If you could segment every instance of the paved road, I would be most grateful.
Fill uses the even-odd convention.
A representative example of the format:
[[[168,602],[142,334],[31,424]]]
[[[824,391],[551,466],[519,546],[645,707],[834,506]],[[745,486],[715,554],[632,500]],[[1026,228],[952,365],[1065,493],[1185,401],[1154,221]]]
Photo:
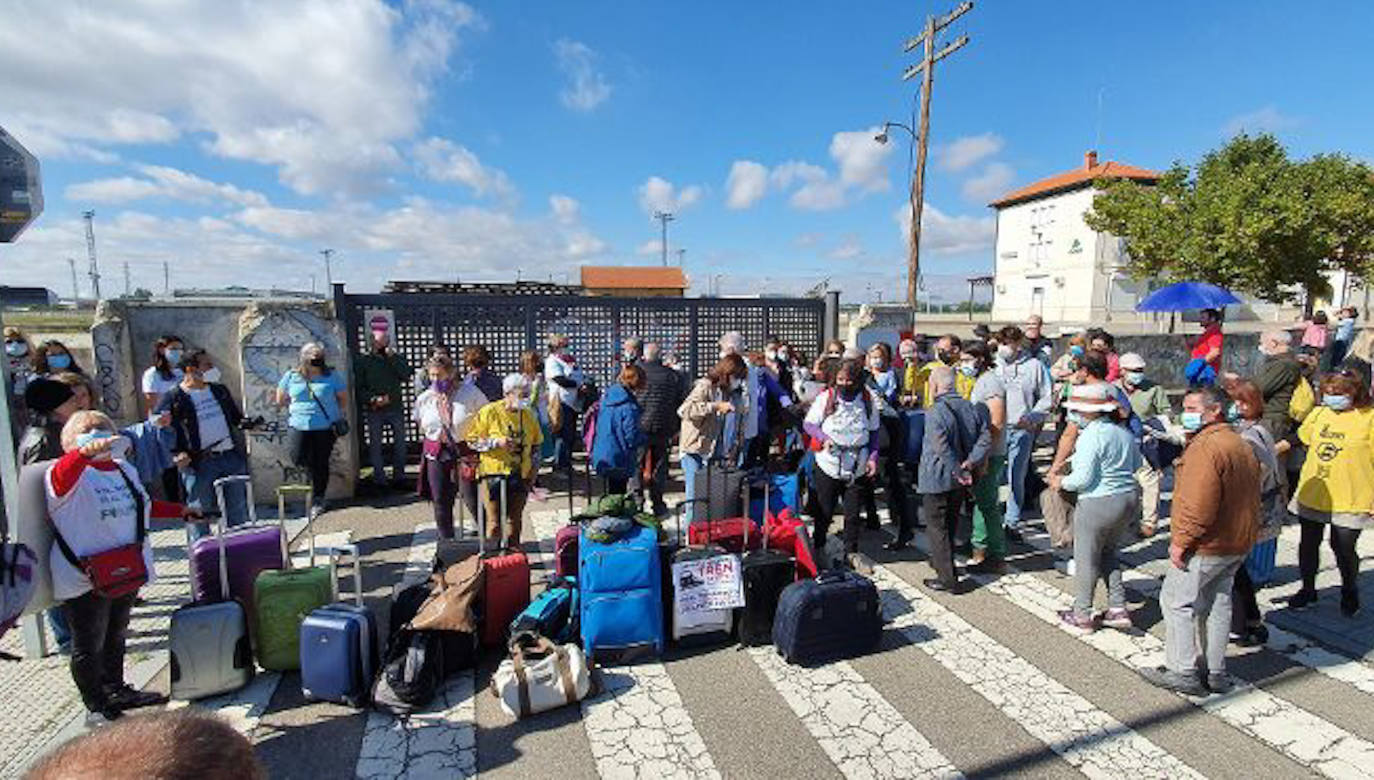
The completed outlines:
[[[1163,538],[1133,545],[1128,576],[1137,630],[1079,637],[1059,628],[1054,612],[1069,603],[1068,586],[1039,551],[1017,556],[1015,571],[957,597],[931,593],[918,584],[931,573],[918,550],[894,556],[881,551],[882,534],[869,533],[863,544],[879,565],[875,576],[889,623],[880,648],[869,656],[808,670],[785,665],[768,649],[670,650],[663,661],[603,671],[604,692],[584,703],[518,722],[503,714],[486,688],[495,659],[450,681],[434,707],[405,724],[378,714],[302,700],[296,675],[264,674],[236,696],[197,705],[219,710],[250,736],[275,778],[630,777],[884,777],[1016,775],[1034,777],[1374,777],[1374,620],[1343,621],[1329,589],[1317,609],[1293,615],[1271,604],[1274,636],[1267,648],[1233,652],[1230,670],[1242,684],[1229,696],[1193,700],[1143,685],[1132,669],[1162,659],[1162,632],[1156,600]],[[362,544],[366,597],[381,616],[395,583],[424,574],[434,542],[427,506],[396,498],[328,513],[318,530],[351,529]],[[542,563],[568,510],[556,500],[531,507],[530,525],[539,542],[526,545],[533,559]],[[1296,536],[1290,527],[1280,548],[1279,584],[1263,592],[1272,601],[1295,589]],[[1374,588],[1366,581],[1365,602],[1374,606]],[[1374,554],[1374,539],[1361,546],[1366,559]]]

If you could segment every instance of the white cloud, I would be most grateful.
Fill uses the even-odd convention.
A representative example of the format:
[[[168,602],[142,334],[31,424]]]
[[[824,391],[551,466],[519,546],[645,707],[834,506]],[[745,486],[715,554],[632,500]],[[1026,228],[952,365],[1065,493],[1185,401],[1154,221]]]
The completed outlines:
[[[892,151],[891,144],[879,144],[874,139],[880,128],[874,127],[867,130],[838,132],[834,134],[828,151],[839,167],[839,180],[844,186],[856,188],[866,192],[888,190],[887,160]]]
[[[845,189],[842,183],[833,179],[825,169],[813,164],[800,161],[788,161],[774,168],[770,176],[771,183],[781,192],[798,185],[788,201],[794,208],[811,211],[833,210],[845,204]]]
[[[1015,178],[1015,172],[1010,165],[1000,162],[990,162],[981,173],[966,180],[962,186],[962,192],[965,198],[975,202],[986,203],[993,200],[1009,191]]]
[[[638,190],[640,207],[646,213],[651,215],[658,210],[679,214],[700,201],[705,191],[698,185],[685,186],[680,191],[672,183],[657,176],[651,176]]]
[[[1262,132],[1278,133],[1298,126],[1303,122],[1300,118],[1284,114],[1271,104],[1250,112],[1231,117],[1224,125],[1222,130],[1223,136],[1230,137],[1243,132],[1251,134]]]
[[[996,232],[996,223],[994,217],[955,216],[949,215],[927,202],[923,207],[921,245],[922,251],[937,254],[959,254],[990,250],[994,244]],[[894,212],[894,219],[901,231],[904,246],[909,247],[911,212],[909,204],[904,204]]]
[[[793,244],[798,248],[811,248],[816,246],[824,240],[824,234],[817,232],[808,232],[800,234],[794,239]]]
[[[635,253],[642,256],[659,256],[662,252],[662,244],[660,239],[654,239],[645,242],[638,246]]]
[[[1004,145],[1004,140],[994,133],[989,132],[977,135],[960,137],[948,144],[938,147],[935,151],[938,162],[943,169],[955,172],[967,169],[1000,152]]]
[[[858,236],[852,234],[845,237],[842,242],[831,250],[827,255],[830,259],[839,260],[851,260],[865,254],[864,247]]]
[[[122,177],[96,180],[75,184],[67,187],[64,193],[68,200],[98,203],[125,203],[148,198],[163,198],[178,201],[196,203],[226,202],[242,206],[265,206],[268,200],[260,193],[243,189],[230,184],[219,184],[178,169],[165,166],[140,165],[135,168],[147,178]]]
[[[557,221],[561,224],[573,224],[580,218],[580,203],[575,199],[569,196],[560,194],[554,194],[549,197],[550,209]]]
[[[514,197],[515,189],[505,172],[483,165],[475,154],[465,147],[442,138],[432,137],[414,147],[413,156],[422,173],[433,180],[459,183],[468,187],[479,197],[509,199]]]
[[[564,106],[575,111],[591,112],[610,97],[613,88],[597,68],[598,54],[584,43],[564,38],[557,41],[553,46],[558,66],[568,81],[560,93],[560,99]]]
[[[372,191],[402,162],[395,146],[417,133],[435,79],[446,70],[462,31],[483,27],[471,7],[451,0],[406,0],[397,7],[382,0],[314,0],[272,5],[270,23],[264,21],[262,5],[251,0],[230,0],[209,4],[133,0],[118,4],[92,4],[77,10],[65,3],[27,3],[8,9],[0,34],[0,93],[5,95],[6,123],[26,141],[48,152],[91,158],[121,144],[161,144],[196,135],[213,154],[276,166],[281,182],[302,193],[348,194]]]
[[[726,203],[729,208],[739,210],[749,208],[765,195],[768,187],[769,175],[767,167],[754,161],[740,160],[733,163],[726,182],[727,196]]]

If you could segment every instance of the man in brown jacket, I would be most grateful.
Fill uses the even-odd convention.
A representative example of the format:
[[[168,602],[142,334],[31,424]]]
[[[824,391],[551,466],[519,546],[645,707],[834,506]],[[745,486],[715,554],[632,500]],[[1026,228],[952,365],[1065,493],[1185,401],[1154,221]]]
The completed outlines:
[[[1189,440],[1176,471],[1171,521],[1170,566],[1159,597],[1165,625],[1166,667],[1141,669],[1142,676],[1156,686],[1192,695],[1224,692],[1230,688],[1224,669],[1232,606],[1231,597],[1233,578],[1255,541],[1259,526],[1260,467],[1250,448],[1225,421],[1224,408],[1229,399],[1218,387],[1197,388],[1185,396],[1181,418]],[[1206,624],[1201,646],[1205,667],[1198,665],[1198,624]]]

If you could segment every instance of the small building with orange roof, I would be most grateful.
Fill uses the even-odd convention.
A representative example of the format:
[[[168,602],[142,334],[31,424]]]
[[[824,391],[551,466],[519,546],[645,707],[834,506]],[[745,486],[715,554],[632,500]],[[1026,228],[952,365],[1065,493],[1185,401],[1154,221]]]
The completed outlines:
[[[631,297],[683,297],[688,286],[687,280],[682,268],[669,266],[585,266],[581,266],[581,285],[588,296]]]

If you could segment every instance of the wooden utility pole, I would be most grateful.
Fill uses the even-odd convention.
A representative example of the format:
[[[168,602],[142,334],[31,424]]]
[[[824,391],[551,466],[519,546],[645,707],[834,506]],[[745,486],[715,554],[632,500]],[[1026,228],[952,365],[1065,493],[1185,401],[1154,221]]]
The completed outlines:
[[[919,46],[923,46],[922,61],[907,68],[901,77],[905,81],[922,75],[920,113],[917,137],[916,171],[912,179],[910,200],[911,210],[910,247],[908,264],[907,305],[914,310],[917,304],[921,223],[924,195],[924,182],[929,134],[929,115],[934,64],[968,43],[968,36],[962,36],[936,52],[935,41],[938,33],[973,7],[973,2],[965,2],[943,17],[928,16],[923,31],[906,42],[904,51],[909,52]]]

